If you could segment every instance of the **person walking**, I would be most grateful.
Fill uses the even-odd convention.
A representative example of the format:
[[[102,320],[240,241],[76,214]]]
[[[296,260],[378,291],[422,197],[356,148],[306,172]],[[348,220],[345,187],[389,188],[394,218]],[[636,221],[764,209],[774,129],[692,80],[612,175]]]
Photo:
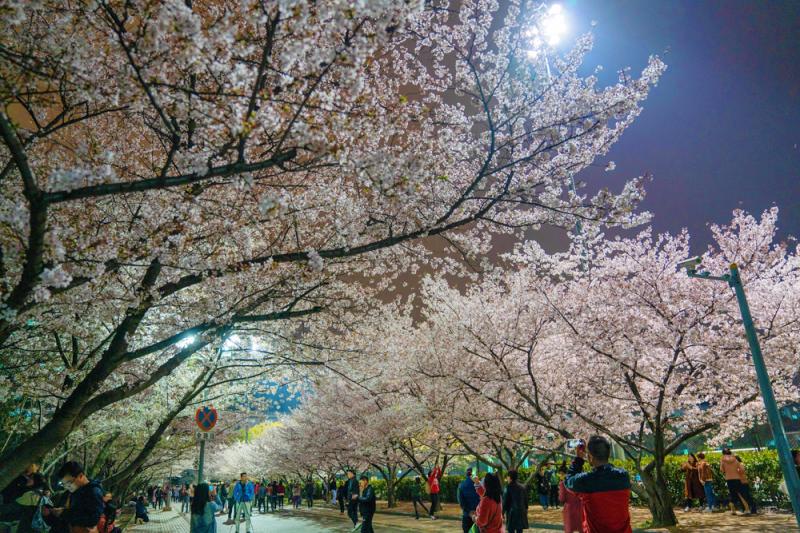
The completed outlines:
[[[583,515],[583,533],[632,533],[629,507],[631,486],[629,473],[608,463],[612,444],[604,437],[596,435],[590,438],[586,447],[579,445],[576,449],[576,456],[573,460],[566,478],[565,487],[577,493],[582,503]],[[588,461],[593,468],[590,472],[582,472],[588,447]]]
[[[548,475],[545,464],[540,465],[538,470],[534,477],[534,482],[536,487],[538,500],[544,511],[548,509],[550,484]]]
[[[347,514],[353,523],[354,529],[358,522],[358,515],[357,508],[359,492],[358,483],[355,478],[355,471],[351,470],[347,470],[347,476],[348,480],[346,485],[345,492],[347,500]]]
[[[219,485],[218,495],[222,503],[221,513],[224,513],[226,508],[229,504],[228,497],[229,499],[228,488],[228,484],[222,481]]]
[[[376,509],[376,496],[373,488],[369,483],[367,476],[361,475],[359,482],[359,492],[358,503],[359,509],[362,519],[361,533],[374,533],[372,522]]]
[[[472,468],[467,468],[465,478],[459,485],[457,491],[457,501],[462,511],[462,517],[461,521],[463,533],[469,533],[473,524],[472,515],[477,507],[480,499],[475,489],[474,483],[472,479]],[[418,518],[415,501],[414,508]],[[417,477],[417,482],[420,480]]]
[[[307,506],[309,509],[313,507],[313,502],[315,494],[315,486],[313,480],[309,477],[306,482],[305,488],[305,492],[307,501]]]
[[[58,470],[57,474],[66,490],[70,493],[68,503],[65,507],[55,508],[51,511],[57,516],[59,516],[69,525],[71,533],[88,533],[95,530],[105,507],[103,500],[104,492],[99,483],[88,479],[81,464],[75,461],[68,461]]]
[[[561,465],[563,477],[559,484],[559,500],[562,505],[562,518],[564,525],[564,533],[582,533],[583,529],[582,523],[583,521],[583,515],[582,502],[576,493],[566,488],[565,481],[567,470],[566,465]]]
[[[340,511],[340,514],[344,514],[345,509],[346,497],[346,486],[343,481],[339,483],[337,490],[338,498],[338,503]]]
[[[227,490],[228,496],[228,519],[226,525],[233,524],[232,517],[235,508],[234,491],[237,482],[234,478],[230,483]]]
[[[259,513],[265,513],[268,508],[267,505],[267,498],[270,494],[270,491],[263,481],[258,487],[257,498],[257,509]]]
[[[200,483],[195,490],[195,496],[191,506],[190,527],[190,533],[216,533],[217,529],[216,524],[216,513],[222,509],[222,503],[217,495],[216,491],[211,490],[208,483]]]
[[[254,497],[254,485],[248,480],[248,476],[246,472],[240,473],[240,480],[236,484],[233,492],[235,505],[234,518],[236,529],[236,533],[239,533],[242,514],[246,522],[246,533],[252,533],[251,508]]]
[[[422,498],[422,488],[421,479],[418,475],[411,487],[411,493],[413,505],[414,506],[415,518],[417,521],[419,518],[419,514],[418,510],[417,505],[420,505],[425,511],[430,516],[430,509],[423,503]]]
[[[698,499],[700,503],[700,508],[704,507],[705,493],[699,475],[698,460],[694,454],[688,454],[686,462],[680,467],[684,474],[684,511],[688,512],[691,508],[694,499]]]
[[[294,509],[299,509],[300,505],[301,499],[302,488],[299,481],[294,484],[293,491],[293,503]]]
[[[180,495],[181,509],[181,513],[188,513],[190,510],[189,504],[190,504],[189,498],[189,494],[188,485],[186,485],[181,488]]]
[[[329,482],[328,487],[329,485],[329,491],[331,495],[331,504],[336,507],[337,503],[337,487],[335,477],[332,477]]]
[[[528,514],[528,495],[526,487],[519,483],[518,478],[518,471],[509,469],[507,477],[507,485],[504,492],[502,503],[502,507],[505,517],[506,529],[508,533],[520,533],[525,529],[529,529]]]
[[[726,482],[729,494],[729,508],[733,514],[736,514],[736,508],[741,507],[743,513],[746,512],[745,505],[745,499],[740,496],[742,492],[742,480],[741,478],[742,470],[739,466],[739,463],[733,455],[729,448],[723,448],[720,460],[720,470]]]
[[[738,467],[741,484],[740,497],[743,501],[746,511],[753,515],[757,515],[757,508],[756,503],[751,493],[749,481],[744,464],[739,456],[734,456],[738,464]]]
[[[277,503],[279,509],[283,509],[284,505],[284,501],[286,490],[283,480],[280,480],[277,485],[276,491],[277,495]]]
[[[701,452],[697,454],[698,461],[697,464],[698,478],[703,487],[703,491],[705,496],[706,512],[713,512],[713,509],[717,506],[716,497],[713,486],[713,473],[710,465],[706,460],[704,453]]]
[[[435,514],[439,510],[440,490],[440,483],[443,473],[440,467],[437,464],[429,473],[427,480],[427,483],[431,500],[430,513],[430,518],[435,521],[437,518]]]
[[[482,533],[502,533],[503,527],[502,488],[499,478],[494,473],[487,473],[481,483],[477,477],[473,478],[473,482],[477,493],[480,499],[477,507],[472,516],[473,521]]]

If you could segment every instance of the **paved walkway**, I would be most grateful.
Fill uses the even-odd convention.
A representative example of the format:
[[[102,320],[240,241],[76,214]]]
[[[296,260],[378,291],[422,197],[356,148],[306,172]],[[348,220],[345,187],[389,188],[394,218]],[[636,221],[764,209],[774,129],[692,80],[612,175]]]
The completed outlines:
[[[757,516],[734,516],[729,513],[700,513],[696,511],[685,513],[681,510],[676,511],[680,526],[670,533],[698,532],[711,533],[784,533],[799,532],[792,515],[767,513]],[[302,508],[296,511],[287,509],[276,513],[253,514],[253,533],[304,533],[335,532],[342,533],[351,531],[351,522],[330,505],[317,504],[311,509]],[[441,519],[434,521],[424,517],[416,521],[404,503],[389,512],[385,507],[385,502],[379,502],[379,511],[374,520],[375,529],[380,533],[401,533],[424,532],[456,533],[461,531],[460,522],[455,519],[459,509],[453,504],[445,504]],[[150,513],[150,523],[127,528],[125,533],[189,533],[188,515],[181,515],[174,511],[158,511]],[[525,533],[544,533],[548,531],[561,531],[559,510],[544,511],[534,507],[530,516],[534,529],[528,529]],[[649,516],[647,510],[632,509],[633,525],[641,525]],[[235,526],[224,523],[226,517],[218,517],[218,533],[235,533]],[[244,522],[240,526],[240,533],[246,533]],[[662,533],[668,530],[647,530]]]

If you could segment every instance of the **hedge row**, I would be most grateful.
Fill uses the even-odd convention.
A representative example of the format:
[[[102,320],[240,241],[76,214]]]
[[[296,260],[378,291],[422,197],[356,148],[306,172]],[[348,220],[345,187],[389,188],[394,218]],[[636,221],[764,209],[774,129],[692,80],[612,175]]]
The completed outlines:
[[[763,505],[788,508],[789,503],[785,495],[779,491],[778,487],[782,479],[781,471],[776,452],[772,450],[736,452],[745,465],[750,482],[751,490],[756,501]],[[668,456],[664,468],[669,490],[674,505],[682,505],[683,501],[684,475],[680,467],[686,460],[686,456]],[[719,468],[720,453],[708,452],[706,456],[714,474],[714,489],[719,501],[726,501],[728,497],[728,490]],[[441,501],[455,503],[457,487],[464,477],[448,475],[441,479]],[[396,483],[396,497],[400,500],[411,500],[411,488],[415,477],[406,477]],[[626,469],[631,475],[633,483],[639,483],[632,460],[615,460],[615,464]],[[379,498],[386,499],[386,480],[379,479],[371,482]],[[526,469],[520,469],[520,478],[525,480],[530,471]],[[535,491],[529,491],[532,504],[536,498]],[[634,504],[641,503],[634,496]]]

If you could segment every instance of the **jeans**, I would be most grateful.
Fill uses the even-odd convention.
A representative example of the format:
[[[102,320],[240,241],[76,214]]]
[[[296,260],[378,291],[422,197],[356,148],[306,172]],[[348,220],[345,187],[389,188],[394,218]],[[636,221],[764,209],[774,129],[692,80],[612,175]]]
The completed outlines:
[[[229,521],[231,518],[235,505],[233,498],[228,498],[228,516],[227,514]]]
[[[713,487],[712,481],[708,481],[703,484],[706,500],[706,504],[709,510],[713,510],[713,509],[717,504],[716,498]]]
[[[559,508],[558,491],[558,485],[551,485],[549,495],[549,506],[555,508]]]
[[[313,496],[310,496],[310,494],[307,498],[307,506],[308,508],[312,508],[313,506]]]
[[[469,514],[463,514],[462,512],[462,517],[461,522],[463,533],[469,533],[470,529],[471,529],[474,522]]]
[[[185,496],[181,501],[181,513],[184,513],[189,512],[189,500],[188,496]]]
[[[336,505],[337,501],[337,490],[335,489],[331,489],[331,503],[335,505]]]
[[[245,519],[246,525],[246,532],[252,533],[251,511],[251,507],[252,503],[248,501],[244,501],[236,503],[235,510],[236,533],[239,533],[240,529],[240,518],[243,514]]]
[[[543,494],[539,493],[538,495],[540,504],[543,508],[545,510],[549,509],[548,508],[548,503],[549,497],[548,499],[548,494]]]

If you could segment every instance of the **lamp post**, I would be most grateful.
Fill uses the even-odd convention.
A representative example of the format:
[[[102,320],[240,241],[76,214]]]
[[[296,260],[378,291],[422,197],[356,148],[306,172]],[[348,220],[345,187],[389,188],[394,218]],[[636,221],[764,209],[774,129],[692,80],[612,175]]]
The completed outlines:
[[[756,331],[741,280],[738,267],[736,263],[731,264],[728,273],[721,276],[713,276],[707,272],[699,272],[701,257],[696,257],[679,264],[679,268],[685,268],[689,277],[726,282],[735,292],[760,389],[770,427],[773,435],[790,500],[798,525],[800,525],[800,482],[788,441],[761,350]]]
[[[547,48],[556,46],[567,31],[567,24],[563,8],[560,4],[553,4],[545,7],[545,14],[541,17],[540,22],[535,24],[526,34],[531,40],[532,47],[528,52],[528,57],[533,60],[538,58],[540,54],[543,56],[546,75],[548,83],[552,80],[552,76],[547,52]],[[569,187],[573,196],[578,197],[573,173],[568,176],[570,180]],[[574,232],[579,235],[582,231],[581,220],[577,219]]]

